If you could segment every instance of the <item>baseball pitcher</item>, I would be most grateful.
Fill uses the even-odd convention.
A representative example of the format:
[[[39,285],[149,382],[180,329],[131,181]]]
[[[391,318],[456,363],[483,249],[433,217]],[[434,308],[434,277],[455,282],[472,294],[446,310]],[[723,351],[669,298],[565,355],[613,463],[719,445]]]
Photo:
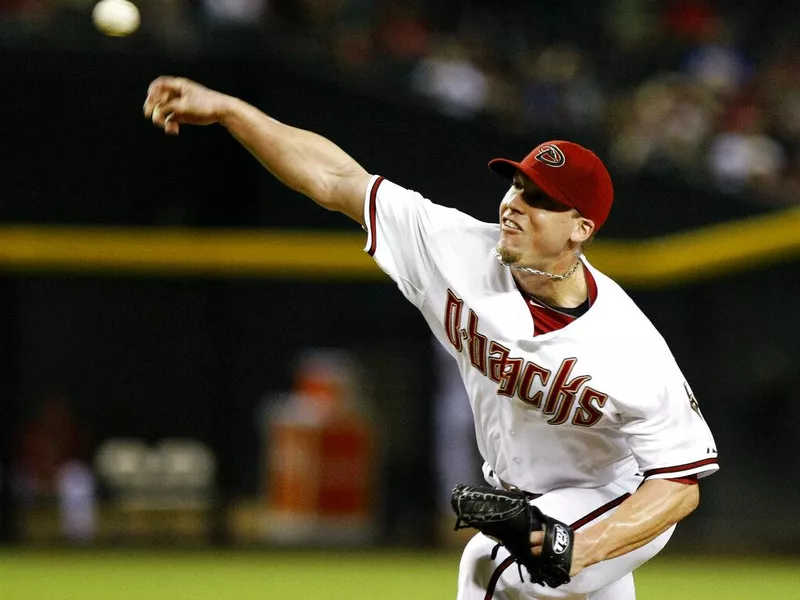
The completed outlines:
[[[461,557],[457,600],[510,600],[522,597],[621,600],[635,599],[632,571],[663,549],[678,522],[692,512],[700,501],[698,480],[718,470],[716,445],[690,388],[662,336],[616,283],[590,265],[582,250],[604,223],[613,203],[613,184],[600,158],[582,146],[559,139],[540,144],[520,162],[495,158],[488,166],[510,184],[499,203],[497,223],[484,223],[369,172],[333,143],[317,134],[282,124],[247,103],[181,78],[159,77],[149,87],[143,113],[168,134],[178,134],[183,125],[221,124],[281,182],[327,209],[340,211],[363,226],[367,236],[365,249],[423,315],[436,337],[456,360],[470,400],[487,486],[455,486],[452,498],[455,525],[477,530]]]

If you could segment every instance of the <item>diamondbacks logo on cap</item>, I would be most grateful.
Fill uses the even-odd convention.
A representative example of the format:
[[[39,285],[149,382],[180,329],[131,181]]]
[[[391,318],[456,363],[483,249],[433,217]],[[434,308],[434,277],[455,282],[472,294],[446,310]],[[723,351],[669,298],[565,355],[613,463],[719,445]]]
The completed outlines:
[[[566,161],[565,156],[561,150],[556,146],[551,144],[541,145],[538,152],[535,156],[535,159],[546,164],[547,165],[553,167],[560,167],[564,165]]]

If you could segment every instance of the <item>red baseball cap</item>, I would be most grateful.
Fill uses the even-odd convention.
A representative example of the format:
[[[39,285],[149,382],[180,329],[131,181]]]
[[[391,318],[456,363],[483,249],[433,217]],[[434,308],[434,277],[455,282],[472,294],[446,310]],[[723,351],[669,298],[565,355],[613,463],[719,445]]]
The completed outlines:
[[[575,209],[584,217],[593,221],[597,231],[606,220],[613,202],[613,186],[609,173],[601,160],[591,151],[573,142],[555,140],[540,144],[520,162],[499,158],[491,160],[488,165],[491,170],[510,180],[518,169],[540,187],[546,194],[562,204]]]

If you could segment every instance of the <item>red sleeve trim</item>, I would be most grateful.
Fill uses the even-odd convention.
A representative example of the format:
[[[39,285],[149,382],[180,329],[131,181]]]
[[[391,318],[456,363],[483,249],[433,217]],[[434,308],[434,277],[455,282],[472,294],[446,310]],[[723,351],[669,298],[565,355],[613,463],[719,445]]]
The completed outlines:
[[[696,475],[690,475],[690,476],[675,478],[668,478],[665,480],[684,484],[689,485],[698,485],[698,480]]]
[[[717,458],[709,458],[700,461],[676,466],[653,469],[645,472],[644,477],[645,479],[652,476],[657,475],[673,473],[678,473],[684,471],[695,469],[710,465],[717,465]]]
[[[385,178],[381,176],[374,181],[371,189],[368,204],[369,226],[369,230],[371,237],[371,243],[369,248],[367,251],[370,256],[374,256],[376,250],[377,240],[376,222],[377,214],[376,206],[377,192],[380,185]]]

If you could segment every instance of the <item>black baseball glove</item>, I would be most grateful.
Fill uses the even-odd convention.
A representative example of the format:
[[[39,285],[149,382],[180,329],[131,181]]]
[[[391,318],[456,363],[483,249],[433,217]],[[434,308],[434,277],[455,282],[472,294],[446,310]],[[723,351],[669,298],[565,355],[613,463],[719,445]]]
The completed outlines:
[[[455,529],[470,527],[477,529],[504,546],[518,563],[526,567],[533,583],[544,584],[554,588],[570,581],[569,573],[571,568],[574,533],[568,525],[545,515],[531,503],[530,495],[518,490],[505,491],[486,486],[458,485],[453,489],[451,502],[457,517]],[[533,555],[530,543],[530,533],[539,530],[545,532],[541,556]]]

